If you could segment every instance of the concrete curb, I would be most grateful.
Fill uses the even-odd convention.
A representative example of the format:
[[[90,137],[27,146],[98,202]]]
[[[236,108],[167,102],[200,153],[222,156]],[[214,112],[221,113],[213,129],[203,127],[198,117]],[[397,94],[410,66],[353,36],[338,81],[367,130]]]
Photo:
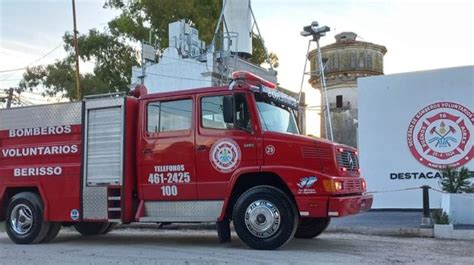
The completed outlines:
[[[433,228],[379,228],[357,227],[352,228],[344,227],[330,227],[324,232],[331,233],[349,233],[367,235],[387,236],[410,237],[433,238]]]
[[[457,229],[452,225],[439,225],[435,224],[434,227],[434,236],[435,238],[444,239],[450,239],[461,240],[474,241],[474,229]]]

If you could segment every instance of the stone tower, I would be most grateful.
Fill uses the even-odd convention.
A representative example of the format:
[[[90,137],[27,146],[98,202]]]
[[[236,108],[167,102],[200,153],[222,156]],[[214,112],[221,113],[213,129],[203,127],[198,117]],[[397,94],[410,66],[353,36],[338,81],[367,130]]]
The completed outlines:
[[[358,102],[357,83],[357,78],[374,75],[383,75],[383,57],[387,51],[385,46],[362,41],[356,40],[357,34],[350,32],[343,32],[335,36],[336,42],[321,48],[322,55],[327,86],[327,94],[328,98],[334,137],[334,141],[356,147],[357,145]],[[319,67],[317,61],[317,50],[312,50],[309,55],[311,70],[310,84],[316,89],[321,90],[319,75]],[[325,138],[325,120],[324,111],[321,114],[321,137]]]

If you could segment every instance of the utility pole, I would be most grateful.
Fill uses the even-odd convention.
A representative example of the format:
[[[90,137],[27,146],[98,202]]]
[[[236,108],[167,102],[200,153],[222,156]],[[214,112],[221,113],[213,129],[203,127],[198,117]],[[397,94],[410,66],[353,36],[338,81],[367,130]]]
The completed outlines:
[[[140,82],[141,80],[141,85],[145,85],[145,81],[146,73],[147,62],[151,62],[152,63],[156,62],[156,50],[152,43],[152,35],[153,37],[152,29],[150,29],[148,43],[144,40],[142,40],[141,45],[142,46],[141,53],[141,68],[142,72],[140,77],[139,75]]]
[[[79,61],[79,53],[77,35],[76,17],[75,4],[75,0],[72,0],[73,21],[73,25],[74,29],[73,35],[75,51],[76,67],[76,92],[77,100],[81,100],[80,78]]]
[[[145,83],[146,68],[145,51],[144,46],[145,44],[143,40],[142,42],[142,47],[141,51],[142,51],[141,55],[142,63],[141,61],[142,75],[140,76],[141,84],[142,85],[146,84]]]
[[[14,90],[13,88],[9,88],[7,98],[6,108],[8,109],[11,108],[11,104],[13,99],[13,94]]]

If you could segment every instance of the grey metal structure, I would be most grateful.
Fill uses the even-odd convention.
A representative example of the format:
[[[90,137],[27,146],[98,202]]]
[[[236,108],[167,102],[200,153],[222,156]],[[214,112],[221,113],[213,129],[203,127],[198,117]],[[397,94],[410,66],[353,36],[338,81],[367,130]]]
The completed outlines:
[[[217,200],[215,201],[151,201],[145,202],[145,217],[140,218],[140,222],[166,222],[170,221],[177,222],[186,222],[190,221],[197,222],[216,222],[221,212],[225,201]]]
[[[83,220],[104,220],[108,219],[107,196],[107,186],[93,186],[95,187],[84,186],[82,194],[83,214]]]
[[[21,107],[10,109],[4,109],[0,111],[0,130],[47,127],[52,126],[77,125],[81,124],[81,112],[82,106],[81,102],[74,102],[72,103],[61,103],[35,106]]]
[[[308,42],[307,58],[305,58],[305,63],[303,71],[303,75],[301,83],[300,92],[300,96],[302,92],[304,76],[306,73],[307,60],[309,59],[310,50],[310,45],[312,41],[316,42],[318,55],[317,61],[319,68],[319,75],[321,83],[322,91],[321,95],[324,100],[324,104],[320,106],[324,108],[320,111],[325,114],[324,125],[326,122],[328,126],[324,126],[326,139],[333,141],[334,139],[333,134],[332,125],[329,108],[329,102],[327,96],[326,86],[326,82],[324,74],[324,66],[322,57],[321,52],[320,44],[319,42],[321,37],[331,30],[328,26],[323,26],[319,27],[319,22],[314,21],[309,25],[304,27],[301,35],[305,37],[312,36],[312,39]],[[327,131],[329,127],[329,132]]]

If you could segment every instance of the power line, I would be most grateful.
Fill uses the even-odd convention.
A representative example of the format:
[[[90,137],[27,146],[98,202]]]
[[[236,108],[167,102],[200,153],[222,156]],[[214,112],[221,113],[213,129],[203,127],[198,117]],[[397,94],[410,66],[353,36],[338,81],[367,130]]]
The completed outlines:
[[[11,79],[4,79],[0,80],[0,82],[16,81],[19,81],[23,79],[24,78],[15,78]]]
[[[28,67],[24,67],[20,68],[12,69],[4,70],[0,70],[0,73],[13,72],[26,69]]]
[[[178,76],[165,75],[161,74],[151,73],[147,73],[147,75],[151,75],[164,77],[177,79],[181,79],[190,80],[206,82],[210,80],[203,79],[189,78]]]
[[[28,65],[29,66],[43,59],[52,53],[59,48],[62,47],[63,43],[61,42],[60,44],[44,55],[38,59]]]
[[[32,65],[40,61],[51,54],[52,53],[56,50],[63,45],[62,41],[60,44],[45,54],[34,61],[30,63],[26,66],[21,68],[11,69],[4,70],[0,71],[0,73],[9,72],[15,72],[26,69]],[[15,75],[15,73],[12,74],[5,78],[0,80],[1,81],[5,81]]]
[[[188,63],[193,64],[199,65],[203,66],[205,64],[200,62],[194,61],[188,61],[181,59],[167,56],[161,55],[162,58],[166,58],[171,60],[175,60],[175,61]],[[191,58],[186,58],[189,59],[193,59]],[[207,62],[206,60],[206,64],[207,66]]]

